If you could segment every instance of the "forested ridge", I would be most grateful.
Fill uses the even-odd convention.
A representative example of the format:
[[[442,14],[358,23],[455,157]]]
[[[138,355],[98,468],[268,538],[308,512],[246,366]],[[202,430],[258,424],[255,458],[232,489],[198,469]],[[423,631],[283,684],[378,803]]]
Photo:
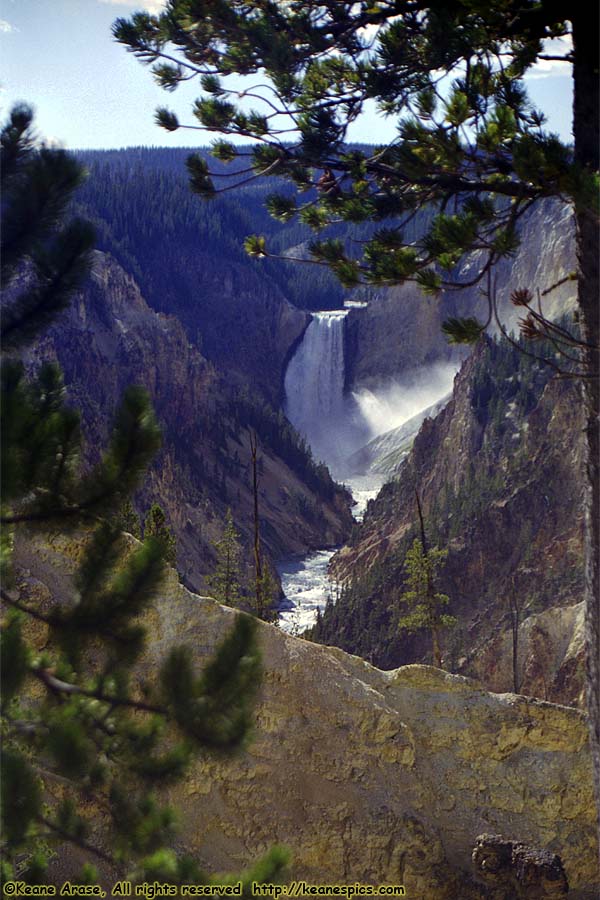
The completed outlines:
[[[254,285],[266,284],[269,290],[285,297],[300,308],[323,309],[340,307],[346,293],[329,270],[313,265],[300,266],[278,260],[251,260],[243,249],[243,240],[258,229],[269,232],[277,249],[282,252],[308,241],[312,236],[310,229],[301,223],[278,224],[267,212],[264,203],[266,196],[281,185],[277,179],[267,184],[251,184],[234,189],[214,203],[204,203],[190,193],[185,164],[189,149],[137,147],[123,150],[81,151],[77,155],[89,170],[90,177],[77,199],[99,229],[99,248],[108,250],[135,276],[153,308],[181,313],[186,325],[194,323],[194,311],[183,306],[179,295],[198,295],[207,267],[221,268],[233,262],[243,267]],[[213,160],[224,174],[233,175],[244,163],[220,164]],[[196,303],[201,306],[204,298],[197,296]]]

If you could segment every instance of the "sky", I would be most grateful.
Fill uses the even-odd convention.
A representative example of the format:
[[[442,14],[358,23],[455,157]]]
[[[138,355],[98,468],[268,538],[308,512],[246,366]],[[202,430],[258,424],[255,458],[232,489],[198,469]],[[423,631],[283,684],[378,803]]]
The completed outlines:
[[[3,121],[14,102],[25,101],[34,106],[38,132],[47,139],[71,149],[98,148],[119,148],[129,146],[196,146],[209,144],[211,137],[204,132],[180,131],[170,134],[154,124],[154,109],[164,104],[177,112],[184,123],[191,120],[190,107],[199,91],[192,83],[182,84],[175,93],[167,93],[155,84],[149,70],[111,38],[111,24],[118,15],[128,17],[137,9],[159,12],[162,0],[0,0],[0,109]],[[571,138],[571,88],[570,65],[544,61],[527,80],[530,97],[548,116],[548,127],[568,142]],[[395,133],[393,121],[382,117],[372,108],[351,127],[350,140],[378,143],[391,139]]]

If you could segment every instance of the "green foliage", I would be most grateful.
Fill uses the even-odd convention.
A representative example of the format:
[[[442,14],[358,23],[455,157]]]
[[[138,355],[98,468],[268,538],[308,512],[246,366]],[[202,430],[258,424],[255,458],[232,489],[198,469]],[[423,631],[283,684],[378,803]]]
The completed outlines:
[[[274,623],[278,620],[278,612],[275,605],[276,593],[276,582],[271,571],[269,564],[263,558],[262,563],[262,569],[258,581],[258,602],[253,600],[251,606],[251,612],[263,621]]]
[[[1,334],[3,349],[15,348],[28,341],[66,306],[74,291],[90,268],[94,233],[89,223],[75,219],[61,226],[65,211],[75,191],[81,184],[85,174],[81,165],[64,151],[47,148],[34,149],[31,109],[24,104],[13,107],[1,136],[2,156],[3,225],[0,250],[2,283],[6,286],[18,273],[20,277],[10,303],[3,304]]]
[[[211,153],[215,158],[225,163],[233,161],[236,158],[237,154],[235,146],[231,143],[224,140],[217,140],[212,143],[211,148]]]
[[[484,330],[484,326],[473,317],[463,318],[459,318],[451,317],[443,322],[442,329],[450,344],[473,344],[480,338]]]
[[[217,555],[217,563],[213,574],[207,579],[207,583],[217,601],[229,606],[237,606],[240,601],[241,577],[240,561],[241,555],[241,548],[239,544],[239,534],[235,527],[230,509],[228,507],[225,520],[225,525],[221,539],[213,542]]]
[[[140,541],[142,534],[142,527],[140,517],[136,512],[129,497],[127,497],[118,512],[115,518],[115,523],[121,530],[131,534]]]
[[[176,114],[164,107],[160,107],[156,110],[155,117],[156,124],[170,132],[177,130],[179,127],[179,121]]]
[[[270,195],[266,201],[266,205],[269,212],[274,218],[280,221],[285,222],[289,221],[294,215],[296,211],[295,199],[280,195]]]
[[[189,648],[176,648],[170,653],[161,670],[161,681],[164,701],[168,703],[180,728],[204,746],[223,751],[235,749],[248,735],[251,723],[250,701],[259,684],[260,659],[255,640],[255,623],[251,617],[242,614],[237,617],[233,628],[199,678],[194,675]]]
[[[265,238],[257,235],[249,235],[244,242],[244,247],[249,256],[257,258],[263,258],[267,255]]]
[[[80,857],[94,856],[114,870],[143,881],[152,878],[206,882],[210,878],[192,861],[170,849],[176,814],[153,798],[152,786],[181,777],[192,755],[202,749],[233,751],[249,735],[252,698],[259,682],[260,666],[252,619],[241,616],[201,674],[193,671],[190,649],[173,647],[154,683],[142,683],[135,669],[147,635],[141,618],[162,583],[165,557],[174,554],[174,543],[159,506],[150,509],[143,543],[132,546],[122,530],[140,526],[128,499],[159,444],[160,432],[144,391],[129,387],[117,412],[109,445],[92,470],[81,472],[79,415],[67,406],[61,372],[48,363],[27,379],[23,364],[13,356],[2,361],[3,603],[9,611],[2,622],[2,879],[17,877],[33,884],[43,881],[53,847],[74,844]],[[64,214],[83,169],[68,155],[35,148],[30,129],[31,112],[17,106],[2,134],[3,179],[7,180],[5,276],[2,310],[10,348],[24,345],[46,325],[90,268],[89,242],[82,241],[70,267],[64,266],[64,234],[77,235],[79,224],[62,226]],[[42,532],[51,527],[54,535],[70,527],[79,562],[70,592],[55,586],[43,600],[24,591],[12,569],[11,528],[27,527]],[[44,308],[34,306],[13,290],[12,280],[21,285],[24,280],[44,289]],[[264,859],[265,878],[281,872],[285,856],[277,849]],[[81,883],[96,883],[99,874],[87,862],[76,876]],[[46,630],[43,653],[34,651],[32,623]],[[150,18],[140,13],[134,20],[148,34],[153,30]],[[90,814],[103,810],[90,829]]]
[[[42,796],[38,779],[23,755],[5,744],[0,760],[2,784],[1,807],[3,837],[9,848],[18,847],[23,844],[33,823],[41,812]]]
[[[189,174],[191,190],[206,199],[212,197],[215,192],[214,184],[209,172],[208,165],[205,159],[198,154],[191,154],[187,159],[186,164]]]
[[[416,235],[401,241],[392,251],[367,240],[361,258],[350,260],[335,248],[336,236],[313,248],[316,259],[333,271],[347,289],[361,282],[386,285],[411,279],[430,294],[460,282],[456,267],[471,251],[479,251],[477,279],[500,257],[513,253],[518,244],[519,222],[531,203],[548,196],[568,196],[593,207],[592,191],[582,189],[572,150],[544,130],[544,116],[530,104],[522,79],[538,58],[545,39],[565,34],[571,23],[543,5],[528,4],[507,14],[504,3],[421,4],[416,12],[389,4],[359,4],[343,8],[333,0],[312,0],[304,4],[222,3],[211,5],[211,15],[190,29],[186,4],[177,4],[149,22],[145,18],[118,19],[113,26],[114,37],[145,63],[169,63],[163,77],[168,90],[177,81],[171,60],[163,59],[165,44],[174,42],[178,63],[197,66],[202,95],[195,101],[194,114],[205,129],[261,139],[252,152],[256,175],[283,178],[302,190],[313,188],[304,203],[272,198],[266,202],[274,217],[288,224],[296,217],[315,231],[344,222],[363,223],[386,218],[408,225],[418,209],[429,211]],[[363,151],[347,148],[347,130],[372,100],[385,115],[397,117],[398,137],[386,147]],[[259,83],[246,91],[263,104],[264,114],[246,109],[242,93],[228,79],[233,72],[256,76]],[[232,186],[204,173],[192,176],[193,187],[208,196]],[[252,255],[265,255],[256,234],[247,246]],[[438,79],[442,72],[450,89],[440,101]],[[373,31],[373,45],[366,49],[365,29]],[[240,145],[227,153],[245,154]]]
[[[23,637],[22,630],[23,615],[13,611],[9,616],[2,630],[0,637],[0,683],[2,687],[2,703],[7,705],[20,689],[27,674],[30,657],[29,649]]]
[[[450,627],[456,624],[456,618],[443,612],[449,603],[449,596],[435,591],[434,586],[437,579],[439,567],[448,555],[448,551],[435,548],[429,549],[425,553],[421,539],[415,538],[405,557],[406,586],[409,588],[400,595],[399,602],[406,605],[410,611],[399,614],[398,627],[412,632],[421,628],[431,630]]]
[[[159,504],[153,502],[147,514],[144,525],[144,538],[153,537],[160,543],[164,559],[171,564],[175,565],[177,556],[176,547],[176,540],[168,526],[167,526],[165,513]]]

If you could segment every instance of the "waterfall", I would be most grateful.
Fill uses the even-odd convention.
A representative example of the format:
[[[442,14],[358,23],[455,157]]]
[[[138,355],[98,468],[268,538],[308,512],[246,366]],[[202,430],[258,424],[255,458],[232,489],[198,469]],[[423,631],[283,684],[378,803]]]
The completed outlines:
[[[345,370],[344,365],[344,337],[345,319],[349,310],[335,310],[314,313],[301,343],[287,367],[284,383],[286,399],[285,408],[287,417],[309,443],[315,457],[334,466],[348,454],[348,431],[349,407],[344,395]]]

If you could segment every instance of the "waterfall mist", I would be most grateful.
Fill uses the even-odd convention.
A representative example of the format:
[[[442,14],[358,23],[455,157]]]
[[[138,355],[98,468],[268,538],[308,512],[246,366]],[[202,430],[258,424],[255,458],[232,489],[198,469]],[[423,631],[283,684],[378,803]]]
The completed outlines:
[[[457,363],[444,362],[421,368],[405,373],[399,378],[383,382],[379,386],[369,389],[359,387],[353,394],[361,416],[369,430],[369,439],[400,426],[423,410],[435,403],[452,390],[453,379],[459,367]]]
[[[344,343],[345,319],[349,310],[334,310],[314,313],[301,343],[290,362],[285,373],[285,410],[287,417],[308,442],[316,459],[325,462],[336,478],[344,478],[347,470],[345,462],[348,457],[374,437],[400,425],[450,392],[457,364],[442,363],[419,369],[371,388],[358,388],[350,394],[344,394],[345,372]]]

